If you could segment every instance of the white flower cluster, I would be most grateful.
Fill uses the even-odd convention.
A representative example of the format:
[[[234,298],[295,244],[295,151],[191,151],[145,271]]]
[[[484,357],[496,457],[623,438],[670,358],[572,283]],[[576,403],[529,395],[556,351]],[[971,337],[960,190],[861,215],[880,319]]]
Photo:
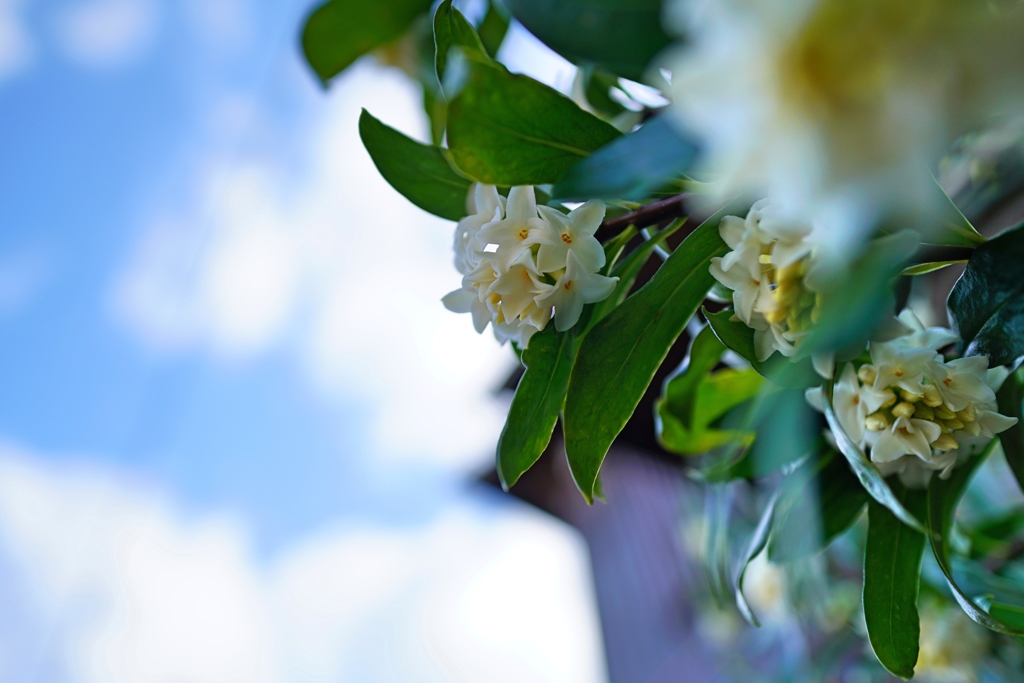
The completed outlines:
[[[864,238],[885,211],[928,211],[937,197],[929,169],[959,135],[990,124],[994,118],[1019,111],[1024,102],[1024,9],[1019,3],[991,3],[962,0],[786,0],[676,0],[667,6],[667,15],[687,38],[685,45],[667,61],[675,110],[683,126],[704,139],[706,171],[719,180],[724,194],[743,192],[774,197],[789,214],[808,217],[830,229],[819,237],[828,257],[842,259],[847,249]]]
[[[611,294],[618,279],[597,274],[606,262],[605,251],[594,235],[604,218],[606,206],[599,200],[591,200],[566,215],[553,208],[537,204],[533,186],[512,187],[506,201],[492,185],[476,184],[470,190],[467,200],[468,216],[458,222],[454,238],[455,266],[463,276],[462,287],[443,297],[445,307],[456,313],[472,313],[475,329],[481,334],[490,322],[498,341],[512,340],[524,348],[533,334],[545,328],[553,316],[557,331],[569,330],[578,321],[584,305],[601,301]]]
[[[853,441],[866,450],[883,475],[898,473],[905,486],[924,487],[935,470],[945,479],[961,460],[1016,423],[1016,419],[997,413],[995,392],[1009,374],[1005,368],[988,369],[988,357],[980,356],[945,361],[937,350],[955,341],[956,335],[942,328],[924,328],[912,313],[905,311],[899,319],[911,332],[892,341],[869,344],[871,362],[855,367],[855,363],[847,363],[834,387],[833,406],[840,426]],[[808,401],[821,411],[824,407],[822,388],[808,390]]]
[[[764,361],[776,351],[788,357],[795,355],[799,343],[817,318],[818,297],[814,287],[814,250],[807,238],[811,231],[810,226],[783,218],[768,201],[762,200],[753,205],[745,220],[734,216],[726,216],[721,220],[720,235],[732,250],[724,256],[712,259],[710,269],[713,277],[731,291],[736,316],[755,331],[755,345],[758,359]]]

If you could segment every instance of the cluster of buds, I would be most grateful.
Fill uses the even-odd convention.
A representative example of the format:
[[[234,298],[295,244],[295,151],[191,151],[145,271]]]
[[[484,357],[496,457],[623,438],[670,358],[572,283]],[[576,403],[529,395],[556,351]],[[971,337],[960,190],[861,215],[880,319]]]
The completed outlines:
[[[499,342],[512,340],[522,348],[526,346],[531,336],[544,328],[553,317],[556,330],[563,331],[577,324],[584,305],[603,300],[611,294],[618,279],[598,274],[607,261],[604,249],[594,235],[605,215],[605,205],[599,200],[589,201],[567,214],[547,206],[537,206],[533,186],[512,187],[506,200],[493,185],[476,184],[470,190],[467,200],[468,216],[458,222],[454,242],[455,266],[463,276],[462,286],[444,297],[443,303],[452,312],[472,314],[476,330],[482,333],[490,323]]]
[[[909,333],[892,341],[869,344],[871,363],[846,365],[834,387],[833,405],[840,425],[849,437],[870,453],[870,457],[884,475],[897,474],[907,486],[924,487],[936,470],[945,478],[961,460],[1016,423],[1016,419],[1002,416],[997,411],[995,392],[1008,375],[1005,368],[988,369],[988,357],[980,356],[946,361],[937,350],[956,340],[956,335],[940,328],[924,329],[914,316],[908,312],[901,315],[901,321],[911,329]],[[812,405],[822,406],[821,389],[807,393]]]
[[[763,361],[777,351],[788,357],[796,354],[798,345],[817,321],[820,296],[813,285],[815,261],[812,246],[808,239],[811,233],[809,226],[781,218],[765,199],[754,204],[745,219],[727,215],[721,222],[720,235],[732,250],[722,258],[712,258],[711,273],[719,283],[731,290],[736,317],[755,331],[755,344],[758,358]]]

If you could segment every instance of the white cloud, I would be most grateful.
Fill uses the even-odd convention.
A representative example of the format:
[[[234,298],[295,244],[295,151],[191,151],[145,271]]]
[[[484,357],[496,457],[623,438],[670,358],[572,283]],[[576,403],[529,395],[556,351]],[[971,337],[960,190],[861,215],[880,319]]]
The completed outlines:
[[[451,224],[426,214],[395,193],[379,175],[357,137],[358,102],[404,131],[423,131],[417,91],[397,73],[363,63],[326,97],[312,103],[321,113],[305,144],[298,171],[286,171],[287,161],[251,157],[230,165],[213,158],[200,175],[197,206],[154,222],[115,290],[116,314],[151,345],[166,349],[198,347],[226,357],[251,357],[275,345],[289,344],[320,390],[362,400],[374,410],[376,448],[388,454],[427,455],[448,463],[475,462],[493,448],[504,413],[490,394],[511,369],[511,352],[499,348],[492,338],[476,336],[468,318],[447,313],[439,299],[460,283],[451,261]]]
[[[25,69],[31,62],[33,54],[33,44],[21,14],[21,6],[24,0],[0,0],[0,83]]]
[[[508,504],[495,508],[471,497],[456,503],[442,516],[419,529],[395,530],[367,524],[320,531],[262,565],[252,561],[243,526],[226,519],[183,520],[177,506],[145,485],[93,469],[46,465],[8,447],[0,447],[0,563],[14,568],[4,574],[29,583],[21,594],[45,626],[36,645],[47,659],[59,658],[75,683],[146,683],[150,681],[390,681],[406,683],[453,681],[593,683],[605,679],[585,547],[574,532],[543,514]],[[23,624],[0,621],[0,642]],[[22,680],[31,663],[22,661],[22,668],[1,680]]]
[[[64,10],[57,16],[56,25],[60,46],[69,58],[84,66],[94,68],[106,68],[122,66],[141,57],[153,43],[158,29],[159,6],[156,0],[83,0]]]

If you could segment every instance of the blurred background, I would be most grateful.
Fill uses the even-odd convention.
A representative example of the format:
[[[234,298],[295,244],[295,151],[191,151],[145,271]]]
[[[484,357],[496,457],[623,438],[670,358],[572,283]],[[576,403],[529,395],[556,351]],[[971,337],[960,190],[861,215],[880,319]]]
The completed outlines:
[[[507,401],[498,391],[516,364],[512,351],[474,333],[468,319],[445,312],[439,298],[460,283],[450,261],[451,225],[412,207],[380,178],[357,137],[360,106],[384,113],[386,123],[424,139],[419,89],[400,73],[367,58],[325,92],[306,66],[297,43],[310,0],[0,0],[0,516],[0,680],[69,682],[222,681],[601,681],[607,677],[588,551],[577,530],[477,480],[490,468]],[[517,27],[506,42],[510,66],[566,88],[574,70]]]

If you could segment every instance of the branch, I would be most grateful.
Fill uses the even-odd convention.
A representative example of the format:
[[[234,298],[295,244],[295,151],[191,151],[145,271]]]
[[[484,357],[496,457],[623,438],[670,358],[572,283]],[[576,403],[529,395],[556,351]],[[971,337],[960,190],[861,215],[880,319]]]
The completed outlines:
[[[632,212],[603,222],[599,228],[599,232],[608,233],[618,233],[630,226],[635,226],[638,230],[655,225],[664,221],[681,217],[687,215],[684,204],[689,195],[681,194],[673,197],[646,205]]]

